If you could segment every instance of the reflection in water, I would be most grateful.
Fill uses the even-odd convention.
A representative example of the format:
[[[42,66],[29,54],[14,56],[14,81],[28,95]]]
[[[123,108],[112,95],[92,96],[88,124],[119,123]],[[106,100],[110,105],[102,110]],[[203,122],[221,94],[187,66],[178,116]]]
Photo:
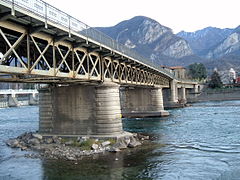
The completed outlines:
[[[97,179],[117,180],[128,179],[136,179],[141,178],[140,172],[144,172],[146,169],[153,168],[146,164],[150,152],[159,145],[153,146],[145,146],[142,148],[138,148],[131,150],[127,150],[123,152],[119,153],[106,153],[103,155],[97,155],[94,157],[84,158],[76,164],[71,162],[53,161],[43,161],[44,177],[47,177],[51,179],[56,178],[61,178],[66,179],[70,178],[94,180]],[[146,179],[152,179],[151,177],[147,177]]]
[[[0,179],[59,179],[97,179],[118,180],[123,179],[130,180],[135,179],[150,180],[165,179],[163,180],[180,179],[188,180],[197,179],[216,179],[220,180],[231,179],[239,179],[240,175],[240,141],[239,137],[240,129],[240,101],[228,101],[226,102],[218,102],[198,103],[189,108],[171,110],[171,116],[163,118],[147,119],[124,119],[124,126],[125,130],[133,132],[141,132],[153,135],[154,142],[132,150],[126,150],[119,153],[107,153],[91,157],[83,158],[83,160],[76,162],[49,160],[31,159],[23,157],[27,153],[32,153],[8,148],[3,142],[9,138],[15,137],[26,131],[35,131],[38,127],[38,107],[29,107],[0,109]]]

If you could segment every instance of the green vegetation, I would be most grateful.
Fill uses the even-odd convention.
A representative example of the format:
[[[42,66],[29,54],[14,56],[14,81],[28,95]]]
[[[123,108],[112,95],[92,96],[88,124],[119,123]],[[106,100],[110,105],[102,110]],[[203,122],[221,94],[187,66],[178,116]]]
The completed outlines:
[[[215,88],[222,88],[223,84],[217,71],[214,71],[212,75],[211,74],[211,79],[208,84],[208,88],[209,87],[214,89]]]
[[[207,72],[205,66],[201,63],[195,63],[188,66],[188,74],[191,78],[196,80],[201,81],[205,79],[206,79],[207,75]]]
[[[102,145],[100,144],[104,142],[105,141],[110,141],[111,145],[115,144],[116,142],[116,140],[112,138],[105,140],[104,140],[88,139],[84,141],[80,142],[75,138],[62,138],[61,141],[61,143],[66,144],[73,147],[78,147],[82,150],[91,150],[92,145],[95,144]]]

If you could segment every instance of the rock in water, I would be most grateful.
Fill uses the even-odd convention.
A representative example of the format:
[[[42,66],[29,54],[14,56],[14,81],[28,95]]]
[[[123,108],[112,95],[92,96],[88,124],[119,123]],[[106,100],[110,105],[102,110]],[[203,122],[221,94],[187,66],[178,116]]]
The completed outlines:
[[[38,134],[32,134],[32,136],[40,140],[42,140],[43,136],[42,138],[42,135]]]
[[[111,147],[107,150],[110,152],[114,152],[114,153],[122,151],[118,148],[116,147]]]
[[[65,145],[70,146],[75,142],[72,140],[68,140],[70,141],[65,142]]]
[[[91,148],[94,150],[97,150],[99,148],[98,144],[92,144]]]
[[[31,139],[27,142],[30,144],[34,146],[41,144],[40,143],[40,141],[36,138],[32,138],[34,139]]]
[[[110,145],[112,143],[109,141],[104,141],[101,145],[104,147]]]
[[[6,144],[12,148],[16,148],[20,147],[19,141],[16,139],[11,139],[7,141]]]
[[[130,138],[130,143],[128,145],[129,148],[133,148],[137,146],[141,145],[141,144],[138,140],[133,137]]]
[[[50,138],[45,138],[45,140],[44,140],[46,144],[50,144],[53,143],[53,139],[49,137]]]

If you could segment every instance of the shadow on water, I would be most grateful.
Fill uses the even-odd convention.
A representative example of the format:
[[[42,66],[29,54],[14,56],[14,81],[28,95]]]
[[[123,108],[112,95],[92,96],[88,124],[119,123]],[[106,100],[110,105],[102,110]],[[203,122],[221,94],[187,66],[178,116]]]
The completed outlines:
[[[43,161],[42,165],[44,169],[44,176],[48,179],[81,179],[86,180],[84,179],[93,180],[111,180],[134,179],[142,179],[140,172],[143,172],[148,166],[147,161],[149,154],[154,148],[154,147],[145,146],[145,148],[139,148],[130,151],[126,150],[122,152],[118,153],[107,153],[104,155],[99,155],[94,157],[84,158],[80,161],[76,162],[49,161]],[[153,179],[150,177],[146,177],[143,179],[149,180]]]

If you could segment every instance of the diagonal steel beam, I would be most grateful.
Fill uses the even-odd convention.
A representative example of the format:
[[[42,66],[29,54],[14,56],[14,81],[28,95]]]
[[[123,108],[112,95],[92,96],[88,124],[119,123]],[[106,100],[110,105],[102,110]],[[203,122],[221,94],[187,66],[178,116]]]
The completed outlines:
[[[81,60],[81,58],[80,58],[77,52],[75,52],[75,54],[80,64],[79,65],[76,71],[78,73],[81,67],[82,67],[85,73],[86,74],[87,74],[86,70],[83,65],[84,61],[88,58],[86,58],[87,56],[85,52],[84,55]]]
[[[64,56],[58,46],[57,47],[57,48],[62,58],[62,60],[60,64],[57,69],[57,73],[58,72],[62,64],[63,64],[64,62],[67,67],[70,73],[71,70],[70,67],[69,67],[67,62],[66,61],[67,56],[68,56],[71,51],[71,49],[68,49],[67,53],[64,55],[66,56]]]
[[[1,28],[0,29],[0,33],[10,48],[5,54],[0,61],[0,62],[4,61],[5,58],[8,57],[8,56],[12,51],[18,59],[18,60],[22,65],[23,67],[27,69],[26,65],[24,63],[17,53],[14,48],[20,43],[25,36],[26,34],[26,32],[23,33],[16,42],[12,45],[7,38],[3,32]]]
[[[37,65],[41,58],[43,58],[43,59],[46,63],[50,70],[50,68],[51,68],[49,64],[44,56],[45,53],[48,49],[50,45],[50,43],[48,43],[48,45],[43,49],[45,50],[41,51],[36,42],[34,38],[32,37],[34,36],[30,36],[35,46],[39,52],[40,54],[38,58],[33,65],[30,70],[31,72],[33,70],[36,65]]]

